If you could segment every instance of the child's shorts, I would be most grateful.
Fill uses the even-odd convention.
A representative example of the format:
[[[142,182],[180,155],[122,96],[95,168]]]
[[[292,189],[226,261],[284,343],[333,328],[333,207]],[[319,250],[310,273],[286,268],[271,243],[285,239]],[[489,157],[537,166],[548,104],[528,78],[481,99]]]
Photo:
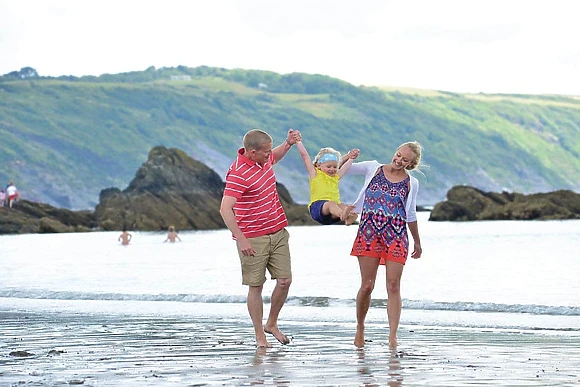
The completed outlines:
[[[340,219],[336,218],[332,218],[331,214],[327,215],[323,215],[322,212],[323,205],[328,201],[326,200],[320,200],[312,203],[309,209],[311,217],[313,220],[323,225],[331,225],[340,222]]]

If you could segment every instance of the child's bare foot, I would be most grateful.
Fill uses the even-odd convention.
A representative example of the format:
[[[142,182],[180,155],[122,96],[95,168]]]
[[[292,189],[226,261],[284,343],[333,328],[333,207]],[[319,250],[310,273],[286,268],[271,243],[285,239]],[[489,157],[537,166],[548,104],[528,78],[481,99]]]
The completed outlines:
[[[341,221],[346,221],[354,208],[354,206],[352,205],[347,205],[349,206],[345,206],[344,209],[343,209],[340,217]]]
[[[358,217],[358,214],[354,213],[356,212],[351,212],[347,217],[345,220],[345,225],[350,225],[354,223]]]

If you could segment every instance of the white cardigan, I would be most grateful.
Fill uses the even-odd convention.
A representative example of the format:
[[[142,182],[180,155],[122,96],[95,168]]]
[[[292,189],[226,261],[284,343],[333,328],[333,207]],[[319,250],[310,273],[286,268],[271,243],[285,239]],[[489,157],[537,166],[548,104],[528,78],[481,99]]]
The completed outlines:
[[[370,161],[366,161],[353,163],[346,173],[346,175],[351,174],[365,175],[365,182],[362,189],[353,205],[355,206],[354,211],[360,214],[362,212],[362,208],[364,201],[366,189],[372,179],[376,173],[377,169],[383,165],[374,160]],[[405,203],[406,217],[406,222],[413,222],[417,221],[416,208],[416,199],[419,187],[419,181],[413,176],[409,175],[410,179],[410,191]]]

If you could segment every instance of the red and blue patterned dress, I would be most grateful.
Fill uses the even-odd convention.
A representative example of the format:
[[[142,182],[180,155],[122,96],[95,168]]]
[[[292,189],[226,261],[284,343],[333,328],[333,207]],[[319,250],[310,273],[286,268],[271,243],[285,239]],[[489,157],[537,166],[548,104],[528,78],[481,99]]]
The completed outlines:
[[[376,175],[372,179],[366,189],[358,231],[351,253],[355,256],[365,256],[379,258],[382,266],[388,261],[392,261],[405,264],[408,255],[409,243],[406,224],[406,214],[405,205],[409,192],[410,179],[408,175],[404,180],[394,183],[387,179],[381,167]]]

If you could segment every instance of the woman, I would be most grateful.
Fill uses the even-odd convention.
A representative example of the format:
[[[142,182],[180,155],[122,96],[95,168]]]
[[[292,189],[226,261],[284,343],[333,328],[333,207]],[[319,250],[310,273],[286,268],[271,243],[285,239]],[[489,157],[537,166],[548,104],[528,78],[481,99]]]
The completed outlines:
[[[397,331],[399,324],[402,304],[400,292],[400,281],[409,250],[407,227],[412,235],[414,246],[411,258],[420,258],[422,251],[418,229],[416,213],[416,198],[419,184],[416,178],[409,175],[408,171],[417,170],[421,162],[421,146],[416,142],[408,142],[399,146],[390,164],[381,164],[376,161],[367,161],[353,164],[346,174],[365,174],[365,184],[354,205],[354,211],[361,214],[360,225],[350,254],[358,258],[361,276],[361,283],[356,302],[357,330],[354,342],[355,346],[360,348],[364,346],[364,323],[369,307],[379,265],[386,265],[387,309],[389,328],[389,346],[395,349],[397,345]]]

